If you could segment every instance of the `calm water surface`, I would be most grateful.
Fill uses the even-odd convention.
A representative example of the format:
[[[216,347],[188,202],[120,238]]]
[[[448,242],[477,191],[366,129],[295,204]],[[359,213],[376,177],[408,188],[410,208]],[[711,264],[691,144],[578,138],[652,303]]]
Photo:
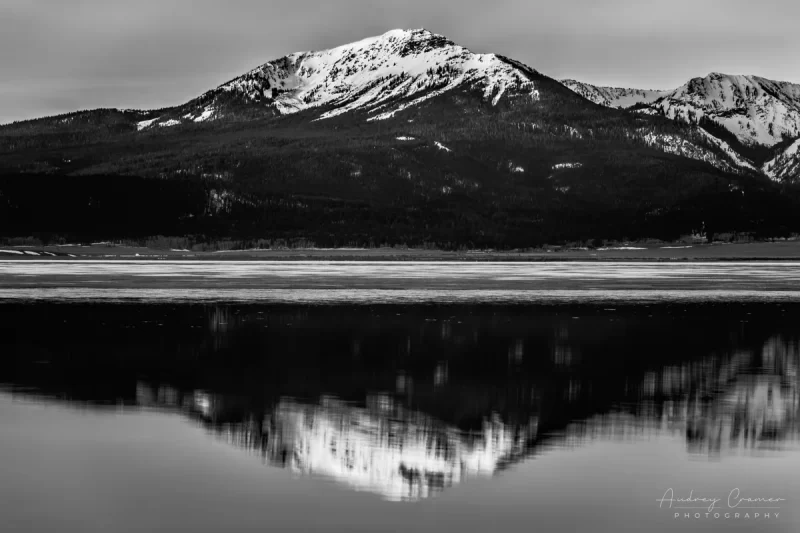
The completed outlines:
[[[254,305],[12,302],[0,305],[0,514],[4,531],[209,531],[797,531],[800,527],[800,305],[790,303],[697,303],[557,305]],[[713,512],[675,507],[708,507],[710,503],[659,502],[671,488],[675,498],[719,498]],[[727,501],[736,488],[740,498],[781,498],[773,503]]]

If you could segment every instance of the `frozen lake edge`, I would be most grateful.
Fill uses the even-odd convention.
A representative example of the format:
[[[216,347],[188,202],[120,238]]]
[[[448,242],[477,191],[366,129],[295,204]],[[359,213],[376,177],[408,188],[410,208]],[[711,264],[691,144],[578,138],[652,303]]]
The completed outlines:
[[[800,301],[800,267],[793,261],[698,262],[680,263],[648,262],[541,262],[525,263],[493,262],[295,261],[124,261],[39,260],[13,261],[0,260],[0,300],[206,302],[211,301],[297,303],[392,303],[449,302],[492,303],[698,301]]]

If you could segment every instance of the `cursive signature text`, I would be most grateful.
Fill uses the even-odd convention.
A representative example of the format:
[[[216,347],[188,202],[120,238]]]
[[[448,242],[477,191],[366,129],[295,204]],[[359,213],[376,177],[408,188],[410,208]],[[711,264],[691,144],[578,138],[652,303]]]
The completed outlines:
[[[787,501],[785,498],[743,497],[739,488],[733,489],[728,495],[727,500],[715,497],[699,497],[694,495],[694,490],[690,491],[687,497],[676,497],[673,489],[669,487],[661,498],[656,500],[659,504],[660,508],[666,507],[672,509],[703,509],[707,508],[708,512],[712,512],[721,502],[726,501],[729,509],[744,508],[751,509],[768,508],[772,509],[777,508],[774,504]]]

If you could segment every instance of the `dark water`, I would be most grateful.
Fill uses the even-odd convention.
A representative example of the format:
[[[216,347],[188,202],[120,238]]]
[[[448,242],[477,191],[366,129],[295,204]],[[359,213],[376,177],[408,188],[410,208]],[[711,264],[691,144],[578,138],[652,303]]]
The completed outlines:
[[[0,530],[17,531],[698,531],[797,531],[800,526],[800,306],[789,304],[747,304],[532,306],[246,306],[248,305],[0,304]],[[659,502],[671,488],[675,498],[718,498],[709,514],[709,502]]]

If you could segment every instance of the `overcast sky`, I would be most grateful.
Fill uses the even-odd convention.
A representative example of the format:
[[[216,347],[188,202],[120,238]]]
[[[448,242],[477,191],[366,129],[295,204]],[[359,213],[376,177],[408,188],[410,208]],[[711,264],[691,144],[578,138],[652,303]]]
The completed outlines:
[[[800,0],[557,0],[553,1],[525,0],[224,0],[0,0],[0,123],[96,107],[155,108],[180,104],[258,65],[291,52],[329,48],[398,28],[427,28],[477,52],[494,52],[515,58],[554,78],[570,77],[596,84],[644,88],[674,88],[693,77],[715,72],[750,74],[800,83]]]

